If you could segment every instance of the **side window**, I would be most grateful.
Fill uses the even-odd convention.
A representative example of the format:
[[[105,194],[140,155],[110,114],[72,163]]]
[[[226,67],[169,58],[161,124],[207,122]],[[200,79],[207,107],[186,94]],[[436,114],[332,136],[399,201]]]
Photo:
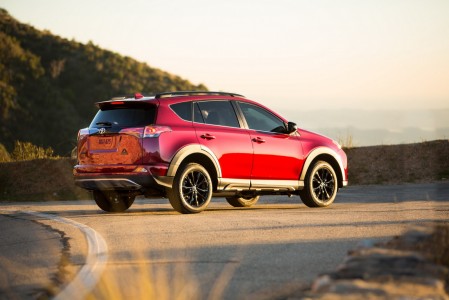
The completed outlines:
[[[180,103],[174,104],[170,106],[173,111],[182,119],[188,121],[192,121],[192,102],[182,102],[184,103]]]
[[[223,126],[236,127],[240,127],[236,114],[232,105],[229,101],[202,101],[197,103],[198,105],[204,120],[206,124],[219,125]]]
[[[286,131],[285,125],[283,121],[266,110],[258,106],[250,104],[243,102],[239,102],[239,105],[242,111],[247,123],[249,128],[255,130],[261,131],[272,132],[285,133]]]

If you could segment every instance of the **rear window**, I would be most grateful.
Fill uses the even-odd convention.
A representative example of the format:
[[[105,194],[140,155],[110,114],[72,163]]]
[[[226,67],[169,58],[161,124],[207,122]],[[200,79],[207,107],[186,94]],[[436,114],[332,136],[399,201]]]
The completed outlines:
[[[109,107],[103,108],[99,110],[90,125],[91,128],[110,127],[141,127],[152,124],[154,123],[156,112],[156,107],[152,106],[146,106],[144,107]]]

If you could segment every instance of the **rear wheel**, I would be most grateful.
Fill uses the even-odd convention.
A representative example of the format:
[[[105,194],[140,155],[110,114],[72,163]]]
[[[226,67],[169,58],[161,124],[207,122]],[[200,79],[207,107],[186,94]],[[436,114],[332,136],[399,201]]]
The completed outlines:
[[[260,196],[250,197],[252,196],[240,196],[242,197],[237,196],[234,196],[230,197],[226,197],[227,202],[234,207],[250,207],[258,202]]]
[[[206,209],[212,197],[212,193],[213,185],[210,176],[204,167],[195,163],[189,163],[179,169],[175,176],[172,188],[167,189],[167,196],[173,208],[180,213],[198,213]]]
[[[93,191],[93,197],[97,205],[103,210],[107,212],[122,212],[128,209],[133,203],[135,199],[136,195],[132,193],[128,192],[106,191]]]
[[[309,171],[307,172],[305,180],[305,185],[304,189],[300,191],[300,197],[304,204],[309,207],[326,207],[333,203],[337,194],[338,186],[336,173],[330,164],[324,161],[317,161]]]

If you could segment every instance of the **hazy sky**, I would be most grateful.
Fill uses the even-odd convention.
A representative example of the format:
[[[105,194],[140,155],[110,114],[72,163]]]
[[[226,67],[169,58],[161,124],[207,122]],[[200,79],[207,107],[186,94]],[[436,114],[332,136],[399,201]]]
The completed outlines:
[[[55,34],[85,43],[91,41],[100,46],[181,76],[195,83],[204,83],[209,89],[237,92],[274,108],[284,110],[291,108],[304,110],[330,108],[345,108],[362,109],[449,108],[449,0],[279,0],[273,1],[257,0],[151,0],[129,1],[107,0],[102,1],[84,0],[0,0],[0,5],[21,22],[29,23],[39,29],[47,29]]]

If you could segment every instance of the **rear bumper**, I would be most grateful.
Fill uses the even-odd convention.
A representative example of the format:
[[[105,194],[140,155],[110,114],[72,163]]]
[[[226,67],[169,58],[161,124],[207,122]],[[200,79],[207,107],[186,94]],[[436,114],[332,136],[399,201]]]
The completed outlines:
[[[154,179],[151,175],[131,175],[119,174],[115,175],[95,174],[91,174],[87,175],[75,175],[75,185],[88,190],[131,190],[135,191],[144,190],[150,188],[158,188],[158,185]]]
[[[118,165],[76,165],[73,170],[75,184],[80,187],[89,190],[124,190],[145,192],[149,190],[162,190],[166,187],[172,187],[173,177],[166,176],[168,166],[166,164],[144,165]]]

